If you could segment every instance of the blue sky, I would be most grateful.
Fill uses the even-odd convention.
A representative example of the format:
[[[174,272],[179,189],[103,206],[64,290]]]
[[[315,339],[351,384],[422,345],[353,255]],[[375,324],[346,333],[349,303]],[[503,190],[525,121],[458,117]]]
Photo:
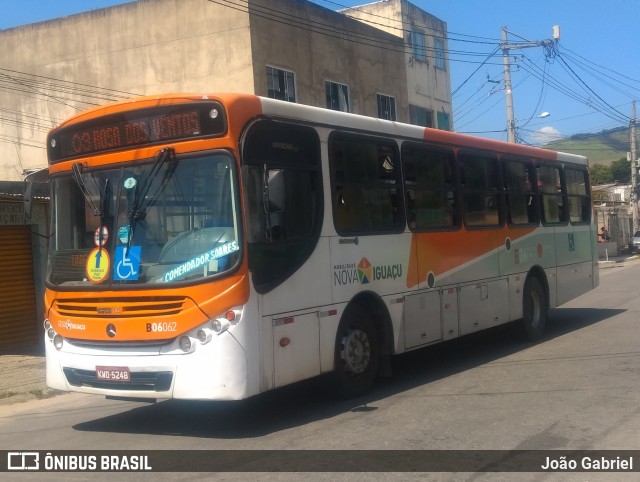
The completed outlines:
[[[547,57],[542,47],[511,50],[513,97],[518,134],[524,142],[538,144],[548,136],[592,132],[628,125],[632,99],[640,99],[640,43],[637,39],[640,23],[640,0],[543,0],[530,1],[510,0],[414,0],[413,3],[447,23],[449,38],[451,81],[453,91],[454,127],[458,131],[506,140],[506,111],[503,86],[502,51],[488,57],[500,41],[500,28],[508,27],[510,43],[525,40],[537,41],[551,38],[553,25],[560,25],[559,56]],[[8,28],[127,2],[123,0],[4,0],[0,29]],[[335,0],[314,0],[318,4],[331,9],[363,4],[367,1]],[[549,113],[549,117],[537,118],[543,112]]]

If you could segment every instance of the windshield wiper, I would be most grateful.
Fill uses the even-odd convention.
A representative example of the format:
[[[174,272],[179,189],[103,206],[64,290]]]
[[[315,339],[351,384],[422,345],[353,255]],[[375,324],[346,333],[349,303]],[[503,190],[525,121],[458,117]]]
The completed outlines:
[[[101,215],[101,211],[99,207],[95,204],[89,192],[86,184],[83,177],[82,172],[82,163],[74,163],[72,166],[72,170],[74,174],[75,180],[86,201],[94,216],[98,216]]]
[[[157,153],[153,164],[147,176],[142,183],[138,183],[136,187],[128,214],[130,228],[127,246],[127,252],[132,240],[136,223],[145,217],[145,212],[148,201],[145,201],[154,182],[154,178],[160,173],[163,166],[168,159],[175,160],[175,150],[170,147],[165,147]],[[153,200],[165,187],[172,175],[175,169],[175,163],[172,168],[166,171],[158,188],[152,197]]]
[[[105,195],[101,195],[100,221],[99,234],[99,247],[102,248],[104,244],[105,237],[103,231],[105,228],[105,219],[110,217],[110,203],[113,193],[109,177],[105,179],[104,194]]]

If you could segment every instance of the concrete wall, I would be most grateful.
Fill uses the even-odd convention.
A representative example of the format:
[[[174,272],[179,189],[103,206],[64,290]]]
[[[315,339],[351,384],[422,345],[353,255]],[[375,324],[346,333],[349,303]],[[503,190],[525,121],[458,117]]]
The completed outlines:
[[[298,102],[325,107],[325,79],[349,85],[352,112],[377,117],[377,93],[395,97],[398,120],[408,122],[408,102],[436,111],[449,97],[448,71],[446,81],[431,72],[429,82],[421,84],[424,72],[406,68],[404,39],[304,0],[248,0],[251,10],[242,2],[235,8],[203,0],[139,0],[130,3],[21,27],[0,31],[0,180],[23,180],[25,171],[46,167],[45,136],[51,127],[79,111],[111,101],[142,95],[171,92],[241,92],[267,95],[266,64],[295,72]],[[423,19],[444,30],[446,24],[422,12]],[[405,0],[391,0],[390,4],[409,5]],[[417,15],[418,9],[402,15]],[[436,89],[436,95],[429,96],[430,89]]]
[[[383,30],[403,40],[404,62],[403,68],[406,73],[408,103],[417,106],[433,111],[433,126],[437,127],[437,112],[446,112],[450,117],[452,112],[450,75],[448,53],[445,58],[446,69],[436,69],[435,64],[434,37],[444,38],[445,52],[448,52],[447,28],[445,22],[426,12],[405,0],[384,0],[341,11],[344,15],[354,18]],[[413,56],[411,36],[411,26],[417,27],[425,33],[425,48],[426,62],[416,61]],[[451,129],[453,124],[451,119]]]
[[[296,0],[261,0],[253,2],[251,24],[255,85],[257,95],[267,95],[266,65],[295,72],[298,103],[326,107],[325,80],[349,85],[351,112],[370,116],[377,117],[377,92],[395,97],[398,121],[408,122],[408,110],[406,88],[406,75],[404,71],[401,39],[377,29],[353,20],[309,2]],[[263,15],[265,7],[271,12],[275,9],[286,12],[288,17],[295,20],[289,24],[284,24],[272,19],[271,15]]]
[[[140,95],[168,92],[203,92],[223,91],[254,92],[248,14],[201,0],[140,0],[131,3],[16,28],[0,32],[0,66],[13,72],[0,70],[0,115],[12,121],[0,123],[0,141],[20,139],[16,142],[0,142],[0,180],[19,180],[23,170],[47,166],[44,145],[47,131],[58,122],[81,110],[110,101]],[[8,92],[1,87],[10,83],[13,88]],[[16,78],[13,82],[6,75]]]
[[[427,108],[434,112],[434,127],[442,127],[437,125],[437,113],[445,111],[450,117],[452,111],[451,100],[450,69],[449,65],[447,31],[446,23],[423,11],[405,0],[400,0],[403,6],[403,13],[404,25],[414,24],[424,29],[425,33],[427,63],[414,62],[409,64],[407,69],[409,102],[414,105]],[[444,38],[445,58],[445,69],[436,69],[434,37]]]

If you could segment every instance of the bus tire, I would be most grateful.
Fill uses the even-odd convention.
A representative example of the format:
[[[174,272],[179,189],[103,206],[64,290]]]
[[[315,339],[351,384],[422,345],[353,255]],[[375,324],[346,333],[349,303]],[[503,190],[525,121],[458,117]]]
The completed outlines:
[[[358,305],[349,307],[338,328],[335,347],[333,380],[338,395],[344,398],[351,398],[359,396],[365,393],[371,388],[378,372],[380,356],[380,347],[378,334],[369,314]]]
[[[529,277],[525,283],[523,293],[523,317],[521,321],[522,331],[524,336],[527,340],[534,341],[539,340],[543,335],[547,320],[547,305],[545,291],[538,278],[534,277]]]

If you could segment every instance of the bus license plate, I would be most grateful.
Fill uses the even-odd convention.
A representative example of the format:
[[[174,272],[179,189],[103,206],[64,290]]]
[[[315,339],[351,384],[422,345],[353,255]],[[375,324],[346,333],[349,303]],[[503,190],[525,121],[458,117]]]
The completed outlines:
[[[98,380],[118,381],[123,382],[129,382],[131,379],[130,371],[128,367],[120,367],[100,366],[96,366],[96,376]]]

